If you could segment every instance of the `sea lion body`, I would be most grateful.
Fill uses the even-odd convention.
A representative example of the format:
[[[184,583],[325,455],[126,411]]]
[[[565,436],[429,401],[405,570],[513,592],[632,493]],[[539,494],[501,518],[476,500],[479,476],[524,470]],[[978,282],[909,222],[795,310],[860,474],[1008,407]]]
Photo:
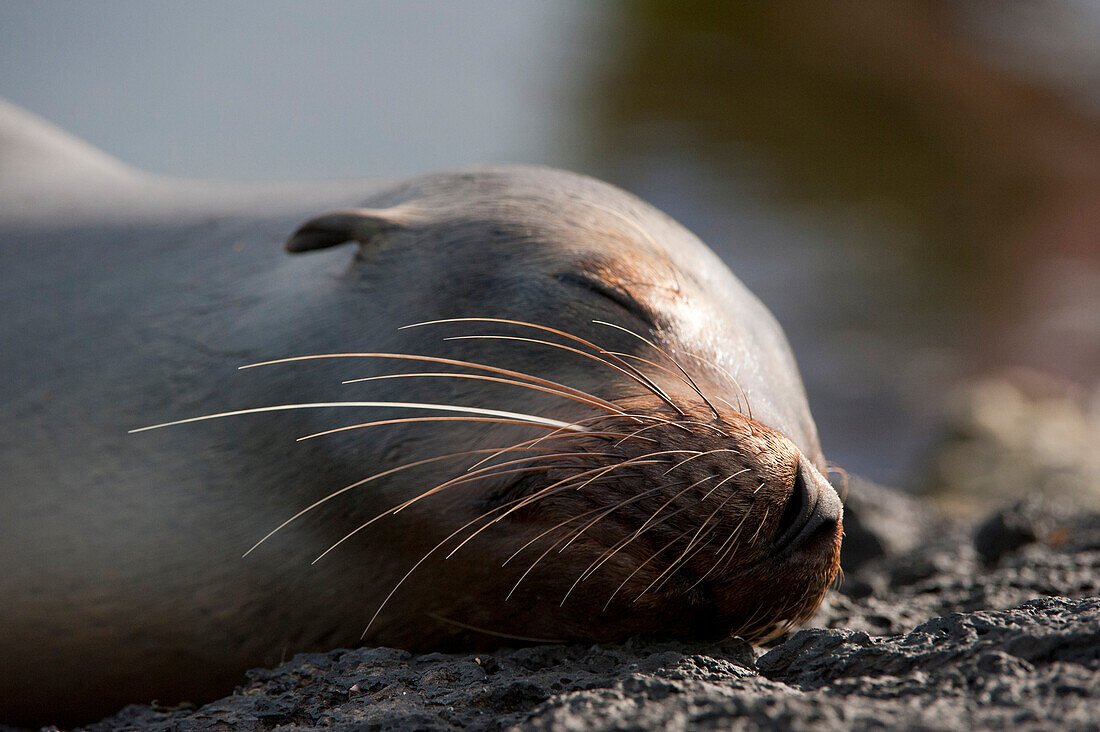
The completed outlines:
[[[509,638],[614,641],[638,632],[697,638],[758,629],[805,615],[835,575],[840,533],[840,503],[822,476],[824,460],[794,361],[781,331],[765,308],[691,232],[629,194],[590,178],[542,168],[504,167],[427,176],[397,183],[349,183],[312,193],[256,195],[233,207],[222,197],[188,201],[186,209],[83,224],[78,215],[59,226],[8,217],[0,231],[5,378],[0,385],[2,491],[0,495],[0,721],[23,723],[88,721],[130,702],[202,700],[227,692],[247,667],[272,664],[296,652],[372,643],[419,649],[477,647]],[[246,550],[305,506],[379,471],[444,454],[499,447],[542,437],[563,456],[546,472],[516,460],[520,473],[467,482],[426,497],[391,517],[386,511],[471,467],[486,454],[393,473],[337,496],[285,526],[243,558]],[[295,438],[361,422],[441,413],[359,407],[305,408],[241,415],[128,434],[153,423],[258,407],[366,401],[462,405],[582,425],[574,431],[498,422],[397,423],[295,442]],[[530,374],[595,395],[612,408],[498,381],[421,377],[341,384],[345,380],[401,372],[471,371],[389,359],[342,357],[277,364],[241,372],[239,366],[294,355],[366,353],[428,354]],[[432,548],[465,523],[586,470],[606,461],[631,462],[619,479],[557,491],[509,513],[449,556]],[[499,322],[459,322],[397,330],[407,324],[461,317],[524,321],[590,340],[640,367],[641,380],[576,353],[515,338],[546,339],[590,351],[561,336]],[[573,511],[600,518],[565,547],[549,545]],[[680,548],[662,559],[656,539],[686,537],[682,570],[660,573]],[[771,605],[736,584],[793,585]],[[608,556],[604,553],[633,528],[681,512]],[[276,244],[308,218],[288,246],[311,254],[287,257]],[[309,562],[365,523],[384,514],[311,566]],[[683,380],[653,346],[663,349],[691,374]],[[594,321],[608,321],[651,339],[653,345]],[[691,387],[692,382],[723,401],[708,406]],[[360,240],[359,252],[333,246],[348,239]],[[794,544],[776,534],[803,526]],[[360,207],[318,218],[324,208]],[[787,500],[801,489],[812,505]],[[505,335],[511,340],[442,338]],[[693,526],[707,539],[688,544]]]

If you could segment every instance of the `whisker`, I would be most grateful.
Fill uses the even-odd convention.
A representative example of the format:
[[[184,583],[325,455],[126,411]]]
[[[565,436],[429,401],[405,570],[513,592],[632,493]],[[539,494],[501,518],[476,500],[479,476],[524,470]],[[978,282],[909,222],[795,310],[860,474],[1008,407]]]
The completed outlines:
[[[617,542],[618,546],[614,546],[606,550],[583,571],[573,583],[562,598],[559,606],[563,606],[571,594],[576,588],[581,583],[594,574],[601,567],[623,548],[628,545],[642,533],[642,530],[634,532],[635,534]],[[682,493],[698,485],[700,481],[686,488]],[[573,538],[575,539],[589,527],[585,527]],[[665,518],[670,518],[680,511],[677,511]],[[619,505],[625,505],[629,500]],[[597,520],[604,517],[600,516]],[[570,540],[570,544],[573,540],[573,539]]]
[[[744,525],[751,513],[751,507],[744,512],[744,513],[733,533],[733,537],[739,537]],[[728,551],[728,555],[725,559],[725,564],[723,568],[728,567],[735,555],[734,548],[734,544],[731,544]],[[716,560],[716,567],[718,563],[718,560]]]
[[[702,536],[696,535],[686,549],[684,554],[670,565],[669,570],[669,574],[653,589],[658,590],[671,579],[676,569],[684,566],[702,550],[712,543],[704,540],[711,536],[720,526],[722,520],[720,517]],[[700,530],[704,528],[724,506],[732,496],[729,496],[718,509],[707,518]],[[685,592],[696,586],[700,582],[698,581],[690,587]],[[725,546],[724,542],[721,546]],[[708,574],[712,570],[708,570]]]
[[[638,383],[656,395],[669,406],[681,415],[685,414],[666,393],[654,384],[650,379],[633,367],[627,364],[628,368],[623,368],[609,360],[601,358],[594,354],[562,344],[542,339],[530,338],[500,334],[482,334],[480,335],[466,335],[445,337],[443,341],[474,340],[500,340],[530,343],[549,346],[570,352],[590,359],[607,366],[619,372]],[[613,355],[609,352],[599,349],[598,353]],[[621,363],[626,364],[626,362],[616,358]]]
[[[504,561],[500,567],[504,567],[525,550],[533,544],[547,535],[560,528],[572,522],[593,514],[604,510],[601,506],[569,518],[562,521],[550,528],[545,530],[525,543],[517,549],[508,557]],[[556,546],[557,542],[552,546]]]
[[[701,362],[721,372],[744,398],[747,415],[752,420],[752,413],[751,406],[746,393],[738,381],[729,370],[717,363],[693,353],[687,352],[684,354]]]
[[[554,435],[546,435],[535,440],[505,448],[480,450],[453,454],[458,457],[475,453],[492,453],[472,466],[462,475],[447,481],[374,517],[347,534],[311,562],[315,563],[337,547],[387,514],[395,514],[423,499],[450,487],[476,480],[523,472],[548,469],[553,466],[530,468],[524,470],[502,471],[489,474],[484,474],[488,471],[515,464],[529,462],[541,458],[528,458],[500,463],[478,470],[474,470],[480,465],[508,451],[520,451],[525,452],[540,451],[552,453],[543,457],[547,459],[559,459],[565,457],[616,457],[612,454],[587,451],[578,453],[565,453],[551,449],[535,449],[534,445]],[[258,542],[249,552],[287,524],[324,502],[366,481],[362,481],[329,495],[290,518]],[[401,467],[411,467],[448,456],[442,456]],[[526,443],[532,446],[521,449]],[[388,471],[371,479],[390,473]],[[618,436],[617,432],[611,435]]]
[[[641,362],[674,378],[698,393],[697,388],[693,386],[691,382],[675,371],[659,364],[652,360],[638,355],[619,351],[605,350],[605,354]],[[707,397],[700,395],[705,401]],[[601,321],[592,321],[596,323],[601,323]],[[715,415],[720,418],[720,415]]]
[[[651,524],[661,512],[688,491],[715,477],[714,474],[703,478],[692,483],[686,488],[670,498],[651,515],[635,532],[634,536],[635,538],[648,528]]]
[[[612,470],[625,465],[647,464],[648,463],[632,462],[661,455],[672,454],[681,454],[691,451],[681,450],[670,450],[666,451],[653,452],[623,461],[615,465],[608,467],[608,471]],[[594,479],[591,479],[576,487],[578,491],[588,485]]]
[[[767,629],[766,625],[761,626],[759,620],[767,611],[767,607],[761,604],[743,624],[746,636],[756,639]]]
[[[480,480],[510,475],[543,471],[552,469],[557,466],[550,465],[548,466],[535,466],[479,475],[470,477],[464,476],[450,480],[425,492],[397,507],[388,510],[370,519],[349,532],[314,559],[310,564],[315,564],[344,543],[379,520],[389,515],[395,514],[416,502],[444,488]],[[500,467],[501,464],[490,468]],[[454,550],[446,557],[449,558]]]
[[[421,372],[417,373],[390,374],[344,380],[342,384],[346,385],[356,383],[390,379],[422,377],[445,377],[493,382],[522,387],[547,393],[599,408],[617,416],[624,416],[623,411],[604,401],[575,395],[558,389],[518,380],[474,374],[468,374],[441,372]]]
[[[495,523],[528,504],[552,494],[562,492],[567,489],[572,489],[571,481],[577,480],[595,472],[599,477],[619,468],[641,465],[657,464],[663,461],[647,459],[659,455],[683,451],[666,451],[658,453],[652,453],[625,460],[614,465],[595,468],[561,480],[542,489],[519,504],[495,519],[490,523]],[[488,524],[469,536],[447,556],[451,556],[466,543],[471,540],[479,533],[491,524]]]
[[[433,554],[453,538],[472,525],[492,514],[491,511],[463,525],[449,535],[423,555],[393,587],[376,610],[368,622],[361,636],[360,640],[364,639],[368,631],[384,608],[393,596],[409,577]]]
[[[577,336],[557,329],[524,321],[495,318],[453,318],[429,321],[403,326],[398,330],[435,324],[459,322],[476,322],[509,324],[549,332],[563,337],[586,346],[597,352],[606,353],[604,349],[591,342]],[[632,378],[645,386],[678,413],[684,415],[683,411],[651,379],[627,362],[613,356],[622,368],[616,369],[627,373],[624,369],[634,374]]]
[[[849,488],[849,475],[848,471],[839,465],[831,461],[827,461],[827,474],[839,474],[843,479],[842,490],[837,492],[841,494],[840,495],[842,505],[846,500]]]
[[[587,200],[583,203],[590,208],[603,212],[617,219],[637,232],[643,239],[647,239],[650,243],[654,252],[659,253],[663,251],[652,235],[636,221],[623,213],[612,208],[598,204],[590,200]]]
[[[242,370],[272,365],[312,360],[350,358],[373,358],[418,361],[446,365],[460,366],[525,380],[599,402],[606,408],[618,410],[617,406],[608,401],[576,388],[521,372],[468,361],[421,355],[378,352],[351,352],[307,355],[283,358],[239,366],[237,370]]]
[[[560,429],[539,425],[533,425],[529,422],[521,420],[500,419],[480,417],[433,416],[425,417],[403,418],[375,421],[350,425],[314,433],[296,438],[296,441],[302,441],[346,431],[387,425],[408,423],[443,422],[457,421],[462,422],[494,423],[524,426],[537,426],[546,429],[553,429],[556,433],[560,433]]]
[[[658,556],[677,542],[685,537],[687,533],[686,531],[675,537],[655,552],[647,559],[636,567],[611,594],[604,606],[603,610],[606,610],[617,595],[636,574]],[[684,509],[678,509],[678,512]],[[675,514],[670,514],[670,517]]]
[[[380,402],[365,401],[361,402],[327,402],[288,404],[237,410],[188,418],[129,430],[130,434],[179,425],[235,416],[271,412],[305,409],[338,408],[395,408],[445,411],[522,420],[527,423],[583,432],[583,428],[568,423],[539,416],[505,411],[455,405],[400,402]]]
[[[750,471],[750,468],[743,468],[743,469],[726,477],[712,488],[703,498],[702,500],[706,500],[713,493],[728,481],[742,474]]]
[[[712,424],[705,423],[697,420],[683,419],[678,423],[684,425],[693,425],[708,429],[723,437],[732,437],[729,433]]]
[[[489,525],[499,520],[531,499],[531,497],[523,497],[494,508],[469,521],[454,531],[423,555],[397,583],[386,596],[369,621],[362,634],[361,639],[365,638],[367,633],[381,612],[393,596],[409,577],[432,555],[448,542],[470,527],[504,509],[509,509],[505,513],[481,527],[447,555],[448,559],[455,551]]]
[[[666,425],[662,422],[641,428],[632,433],[615,443],[615,447],[620,446],[627,438],[636,436],[643,432]],[[655,439],[654,442],[658,442]]]
[[[462,629],[495,637],[526,642],[554,644],[562,644],[569,641],[561,639],[550,639],[516,635],[491,630],[467,624],[445,617],[433,612],[429,612],[425,614],[437,621],[453,625]]]
[[[587,436],[598,436],[621,437],[625,440],[633,436],[620,433],[590,430],[586,430],[584,434]],[[531,445],[538,445],[542,440],[555,439],[559,437],[569,437],[560,430],[554,430],[548,434],[533,441]],[[606,419],[604,416],[596,416],[578,420],[574,424],[579,426],[596,421]],[[468,470],[472,470],[477,467],[482,463],[492,459],[495,456],[489,456],[472,465]],[[638,438],[655,444],[659,444],[659,441],[646,438]],[[623,440],[620,440],[615,446],[617,447]]]
[[[567,598],[573,588],[593,574],[616,554],[636,539],[649,528],[663,523],[687,508],[686,506],[674,511],[661,520],[655,519],[666,508],[687,492],[715,476],[709,476],[691,484],[670,498],[663,504],[638,528],[634,532],[607,549],[583,571],[571,587],[563,601]],[[675,483],[662,487],[667,488],[674,487],[680,483]]]
[[[674,421],[656,417],[651,415],[633,415],[645,419],[655,420],[655,424],[648,425],[631,433],[625,438],[616,443],[616,446],[620,445],[627,439],[632,438],[646,431],[664,426],[674,427],[690,434],[690,430],[686,425],[696,425],[713,431],[724,437],[730,437],[727,433],[712,425],[692,420],[684,420]],[[657,442],[655,439],[650,441]],[[578,424],[582,423],[578,420]]]
[[[716,552],[716,558],[710,569],[700,577],[697,581],[687,588],[686,592],[691,590],[701,583],[712,573],[713,573],[732,551],[735,545],[736,538],[739,534],[741,529],[750,514],[746,511],[741,520]]]
[[[687,371],[681,366],[679,362],[670,355],[663,349],[648,339],[637,333],[620,325],[615,324],[599,320],[593,320],[592,322],[620,330],[636,338],[657,351],[676,367],[683,375],[682,380],[686,379],[686,383],[692,388],[707,405],[714,414],[716,418],[721,419],[721,415]]]
[[[561,430],[555,430],[535,440],[531,444],[536,445],[545,440],[570,436],[566,434],[562,434]],[[607,436],[611,437],[622,436],[620,433],[586,430],[585,436]],[[473,464],[466,470],[468,472],[478,467],[483,463],[493,459],[494,455],[491,455]],[[574,424],[581,425],[605,418],[601,416],[577,420]],[[656,444],[659,443],[655,440],[647,440]]]
[[[583,570],[571,586],[562,600],[561,605],[565,602],[570,594],[578,585],[596,572],[619,552],[635,540],[643,532],[635,531],[633,534],[625,536],[609,547]],[[687,508],[681,507],[652,524],[653,527],[659,526],[672,518]],[[638,571],[639,567],[628,576],[628,580]],[[608,604],[614,596],[614,592],[611,599],[609,597]]]
[[[567,533],[552,544],[541,554],[536,559],[522,574],[507,594],[505,601],[508,601],[525,578],[533,571],[537,564],[564,540],[569,536],[568,531]],[[577,519],[595,512],[603,510],[601,509],[595,509],[579,516],[560,523],[554,528],[558,528]],[[603,511],[602,515],[606,515],[611,511]],[[549,532],[543,532],[538,538],[540,538]],[[559,552],[564,550],[568,545],[567,543]],[[530,541],[524,548],[532,543]]]
[[[481,479],[485,477],[485,473],[502,467],[545,459],[597,457],[616,457],[607,453],[582,452],[564,453],[552,450],[549,455],[536,456],[503,462],[491,465],[472,471],[465,472],[418,495],[381,514],[396,514],[423,499],[454,485],[465,483],[475,479]],[[507,471],[507,473],[491,473],[492,477],[519,471]],[[563,466],[555,466],[540,466],[539,469],[545,469]],[[527,451],[527,447],[522,451]]]
[[[505,602],[509,601],[511,597],[521,584],[524,579],[533,571],[539,562],[557,546],[565,537],[561,537],[536,558],[536,559],[522,574],[509,591],[505,598]]]
[[[353,489],[378,479],[409,469],[434,462],[490,452],[498,454],[503,450],[499,448],[486,448],[442,455],[411,462],[377,473],[348,485],[329,494],[306,507],[286,520],[258,541],[241,556],[246,557],[253,551],[279,531],[302,516],[329,501]],[[506,451],[519,448],[524,442],[510,448],[502,448]],[[552,448],[545,451],[552,452]]]
[[[575,533],[573,537],[558,551],[563,551],[590,528],[608,515],[621,508],[645,497],[651,494],[668,488],[670,486],[664,485],[658,485],[627,498],[609,508],[601,515],[594,519]]]
[[[765,505],[765,510],[764,515],[756,531],[753,536],[749,541],[749,545],[754,545],[761,531],[767,520],[770,507]]]
[[[663,580],[659,575],[656,586],[651,585],[635,598],[635,602],[651,589],[657,592],[674,577],[676,569],[684,566],[702,550],[707,546],[709,542],[702,540],[709,538],[717,528],[719,522],[717,522],[700,537],[698,533],[689,543],[682,554],[665,570]],[[700,529],[706,528],[707,524],[705,523]]]
[[[742,408],[740,404],[740,396],[737,397],[738,401],[738,405],[735,405],[728,400],[718,395],[713,395],[714,399],[722,403],[729,408],[734,411],[740,414],[743,413]]]
[[[537,501],[568,490],[573,489],[573,485],[569,482],[594,471],[586,471],[578,476],[572,476],[546,487],[527,497],[511,509],[489,523],[495,523],[515,511]],[[465,544],[491,524],[487,524],[479,529],[464,540],[447,555],[448,559]],[[648,463],[635,463],[639,464],[650,464]],[[649,461],[653,463],[658,461]]]
[[[724,452],[736,453],[739,451],[731,448],[719,448],[710,451],[700,452],[681,461],[665,472],[665,475],[691,461],[704,456]]]
[[[648,420],[654,423],[631,434],[638,434],[649,429],[664,426],[672,427],[680,430],[690,435],[691,431],[687,425],[695,423],[693,421],[684,419],[674,420],[652,415],[635,413],[630,416],[638,417],[638,421]],[[718,430],[720,434],[726,434]]]
[[[635,598],[634,602],[636,602],[660,581],[664,578],[671,577],[673,572],[681,566],[682,559],[686,564],[688,553],[699,540],[705,528],[729,501],[735,493],[731,493],[707,518],[700,526],[693,537],[678,558],[671,563],[656,579]],[[720,519],[711,530],[712,531],[721,521]],[[700,543],[700,549],[704,544]]]
[[[336,548],[360,532],[387,515],[394,515],[423,499],[455,485],[506,475],[552,469],[559,466],[552,465],[532,467],[492,473],[486,472],[510,465],[544,459],[551,459],[565,457],[616,457],[605,453],[562,453],[555,451],[550,455],[529,458],[497,464],[455,477],[373,517],[347,534],[314,559],[310,564],[315,564]],[[574,479],[580,476],[571,476],[541,490],[533,496],[525,497],[521,503],[492,522],[498,521],[532,501],[548,490]],[[485,528],[488,524],[464,540],[447,555],[447,559]],[[601,467],[585,471],[581,476],[599,470],[609,472],[609,468]],[[633,464],[650,464],[639,461]],[[623,464],[619,463],[614,468]]]
[[[844,577],[844,572],[843,567],[838,567],[836,575],[833,580],[830,584],[830,589],[839,590],[843,583]]]

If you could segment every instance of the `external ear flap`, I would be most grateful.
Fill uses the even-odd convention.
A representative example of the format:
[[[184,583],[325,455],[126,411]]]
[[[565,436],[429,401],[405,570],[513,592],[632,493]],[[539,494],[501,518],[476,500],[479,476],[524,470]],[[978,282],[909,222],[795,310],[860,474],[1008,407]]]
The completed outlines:
[[[405,213],[398,208],[384,209],[359,208],[330,212],[309,220],[302,224],[287,241],[285,247],[288,252],[297,253],[332,247],[348,242],[355,241],[364,246],[371,244],[386,233],[403,227],[407,224]]]

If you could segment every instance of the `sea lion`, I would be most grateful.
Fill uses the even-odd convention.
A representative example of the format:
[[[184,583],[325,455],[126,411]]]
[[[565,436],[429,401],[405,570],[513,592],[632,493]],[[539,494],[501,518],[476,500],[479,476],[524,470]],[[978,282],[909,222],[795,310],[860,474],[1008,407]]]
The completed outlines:
[[[71,723],[91,720],[132,701],[199,702],[227,693],[248,667],[272,664],[294,653],[366,643],[443,650],[537,640],[617,641],[638,633],[681,638],[761,637],[811,614],[838,571],[841,516],[793,357],[776,321],[711,251],[681,225],[628,193],[585,176],[536,167],[495,167],[361,186],[332,198],[349,209],[303,217],[292,205],[209,220],[153,217],[96,226],[9,226],[3,232],[5,381],[0,386],[4,483],[0,513],[0,720],[10,723]],[[127,434],[165,421],[189,422]],[[294,231],[282,255],[273,244]]]

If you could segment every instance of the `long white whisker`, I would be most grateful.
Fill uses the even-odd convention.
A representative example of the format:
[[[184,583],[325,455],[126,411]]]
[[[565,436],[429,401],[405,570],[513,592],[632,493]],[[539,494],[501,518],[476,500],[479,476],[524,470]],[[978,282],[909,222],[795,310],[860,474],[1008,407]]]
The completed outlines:
[[[409,354],[378,352],[349,352],[342,353],[316,354],[283,358],[249,364],[237,368],[241,370],[273,365],[314,360],[356,358],[390,359],[416,361],[470,368],[525,380],[550,387],[598,402],[611,410],[618,411],[618,407],[612,403],[576,388],[521,372],[474,362],[439,357]]]
[[[619,416],[623,415],[622,410],[608,406],[606,401],[576,395],[557,388],[547,387],[519,380],[474,374],[466,374],[442,372],[420,372],[416,373],[389,374],[345,380],[342,384],[349,384],[381,380],[422,377],[444,377],[493,382],[522,387],[562,397],[593,406]]]
[[[622,438],[616,446],[626,439],[635,437],[632,435],[624,435],[621,433],[617,433],[595,430],[588,430],[584,433],[589,436],[597,436],[620,437]],[[555,430],[533,441],[531,444],[536,445],[545,440],[568,436],[562,435],[560,430]],[[602,416],[597,416],[578,420],[574,423],[578,426],[591,422],[606,419]],[[471,466],[470,470],[476,468],[482,463],[492,459],[495,456],[489,456]],[[658,441],[647,438],[637,437],[639,439],[657,444]],[[640,420],[645,415],[623,415],[626,416],[638,416]]]
[[[598,362],[623,374],[652,392],[682,416],[685,414],[666,393],[657,386],[654,382],[628,363],[610,352],[596,347],[597,353],[610,355],[624,367],[591,353],[559,343],[542,339],[530,338],[500,334],[488,334],[452,336],[442,339],[446,341],[469,340],[502,340],[537,344],[544,345],[574,353]]]
[[[339,546],[387,515],[395,515],[416,503],[449,487],[489,478],[499,477],[504,475],[553,469],[558,466],[548,465],[522,468],[506,471],[499,471],[499,468],[520,463],[527,463],[547,459],[555,459],[563,457],[611,457],[607,454],[587,452],[581,453],[563,453],[551,450],[549,455],[533,457],[489,465],[474,471],[463,473],[417,495],[377,515],[356,527],[314,559],[311,563],[315,564]],[[479,533],[480,529],[452,550],[448,557]],[[517,449],[522,452],[526,449]]]
[[[404,464],[372,475],[332,492],[299,511],[276,527],[258,541],[242,555],[247,556],[276,533],[294,521],[327,502],[349,491],[373,481],[405,470],[439,461],[478,454],[490,453],[497,454],[513,449],[523,451],[531,450],[534,448],[525,448],[522,442],[511,448],[488,448],[441,455]]]
[[[539,427],[543,429],[552,429],[556,433],[560,433],[560,429],[541,425],[534,425],[524,420],[514,420],[482,417],[462,416],[431,416],[423,417],[401,418],[375,421],[344,426],[315,433],[296,438],[297,442],[347,431],[396,424],[436,422],[468,422],[502,424],[509,424],[521,426]]]
[[[316,564],[337,548],[376,522],[388,515],[394,514],[416,501],[427,496],[424,493],[417,497],[396,508],[388,510],[375,516],[349,532],[312,560],[311,564]],[[529,467],[484,474],[472,477],[462,477],[451,480],[441,486],[437,486],[433,491],[442,487],[451,487],[455,485],[506,475],[535,472],[551,469],[555,466],[529,466]],[[489,466],[495,468],[500,466]]]
[[[573,334],[553,328],[524,321],[496,318],[452,318],[421,322],[404,326],[398,330],[443,323],[464,322],[502,323],[535,329],[555,334],[586,346],[594,351],[604,354],[609,353],[597,345]],[[627,362],[613,355],[612,360],[618,361],[619,366],[603,361],[608,365],[622,372],[640,383],[652,392],[679,414],[683,417],[684,413],[676,404],[663,390],[647,376]],[[552,344],[560,347],[562,344]]]
[[[336,408],[396,408],[440,411],[516,419],[532,424],[548,426],[578,432],[585,432],[583,428],[572,424],[539,416],[506,411],[454,405],[401,402],[380,402],[364,401],[362,402],[328,402],[289,404],[245,409],[206,415],[163,423],[129,430],[131,434],[172,426],[235,416],[271,412],[305,409]]]

